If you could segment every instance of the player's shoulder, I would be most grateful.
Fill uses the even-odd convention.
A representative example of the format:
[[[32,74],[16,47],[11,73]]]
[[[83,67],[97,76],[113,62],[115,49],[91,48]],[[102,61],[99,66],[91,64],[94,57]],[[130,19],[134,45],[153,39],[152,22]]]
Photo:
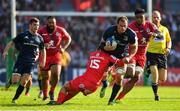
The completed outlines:
[[[153,26],[157,26],[155,24],[149,21],[147,21],[146,20],[145,25],[149,25],[155,27]]]
[[[136,21],[132,21],[129,25],[129,27],[134,27],[136,25]]]
[[[136,35],[135,31],[128,27],[126,31],[131,37],[131,35],[135,36]]]
[[[41,40],[43,40],[43,37],[38,33],[37,32],[37,37]]]
[[[163,30],[168,31],[168,28],[166,26],[162,25],[160,25],[160,28]]]
[[[58,31],[62,31],[67,30],[65,28],[60,26],[56,26],[56,30]]]

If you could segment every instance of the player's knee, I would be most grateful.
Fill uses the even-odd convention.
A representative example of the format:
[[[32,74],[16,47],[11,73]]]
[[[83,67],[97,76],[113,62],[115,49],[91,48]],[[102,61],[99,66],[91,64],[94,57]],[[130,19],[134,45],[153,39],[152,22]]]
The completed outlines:
[[[65,83],[65,84],[62,88],[66,90],[70,90],[70,86],[69,82],[67,83]]]
[[[123,77],[123,75],[117,74],[116,77],[115,82],[120,85],[122,85]]]
[[[28,82],[28,80],[26,79],[21,79],[20,84],[25,87]]]
[[[134,74],[136,75],[132,78],[131,79],[134,83],[138,82],[140,79],[140,74]]]
[[[86,90],[83,91],[83,95],[86,96],[87,96],[87,95],[92,93],[92,91],[86,89]]]
[[[164,78],[161,78],[159,80],[162,82],[164,82],[168,79]]]
[[[49,78],[50,78],[48,74],[43,74],[42,76],[42,80],[49,80]]]

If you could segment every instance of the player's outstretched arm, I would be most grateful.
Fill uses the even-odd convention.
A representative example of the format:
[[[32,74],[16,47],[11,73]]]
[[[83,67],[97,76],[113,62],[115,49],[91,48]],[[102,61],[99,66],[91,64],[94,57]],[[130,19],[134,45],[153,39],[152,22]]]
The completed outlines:
[[[46,52],[45,48],[41,50],[41,57],[42,59],[39,64],[42,69],[45,65],[46,61]]]
[[[12,41],[10,41],[6,46],[3,52],[3,58],[5,59],[8,54],[9,49],[13,47],[14,46],[14,42]]]

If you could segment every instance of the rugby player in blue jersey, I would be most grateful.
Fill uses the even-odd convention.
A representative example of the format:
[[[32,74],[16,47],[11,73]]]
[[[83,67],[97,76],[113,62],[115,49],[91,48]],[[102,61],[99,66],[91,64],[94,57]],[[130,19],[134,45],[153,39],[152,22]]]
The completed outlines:
[[[33,71],[36,65],[36,62],[39,56],[39,54],[41,51],[42,61],[39,63],[41,68],[45,66],[46,55],[46,51],[45,51],[43,39],[37,32],[39,28],[39,19],[35,18],[31,18],[29,22],[29,30],[22,33],[18,35],[8,43],[4,50],[3,54],[4,60],[7,54],[8,56],[8,50],[13,47],[15,47],[19,52],[17,59],[14,66],[12,78],[12,84],[17,83],[20,79],[20,84],[17,89],[15,94],[12,100],[12,103],[16,103],[16,101],[19,97],[23,91],[26,86],[26,85],[32,78]]]

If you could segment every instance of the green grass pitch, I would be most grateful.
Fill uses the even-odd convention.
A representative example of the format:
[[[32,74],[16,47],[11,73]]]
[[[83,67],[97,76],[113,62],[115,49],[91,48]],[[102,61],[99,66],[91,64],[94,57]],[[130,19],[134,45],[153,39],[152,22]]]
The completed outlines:
[[[15,93],[15,91],[17,87],[16,86],[12,87],[7,91],[4,90],[4,87],[0,86],[0,111],[3,110],[55,110],[122,110],[120,111],[127,110],[142,110],[140,111],[149,110],[180,110],[180,87],[159,87],[159,94],[161,98],[160,101],[154,101],[153,93],[152,92],[151,87],[135,87],[126,97],[121,103],[110,106],[106,105],[111,92],[111,88],[108,88],[106,92],[106,96],[103,98],[99,98],[99,89],[94,93],[90,95],[86,96],[84,96],[80,93],[72,99],[66,102],[63,105],[49,106],[45,104],[49,102],[47,101],[42,101],[41,99],[37,98],[38,92],[38,87],[32,87],[30,91],[30,97],[26,97],[23,91],[23,93],[19,99],[17,104],[15,105],[11,103],[11,100]],[[56,88],[56,98],[58,93],[60,88]]]

